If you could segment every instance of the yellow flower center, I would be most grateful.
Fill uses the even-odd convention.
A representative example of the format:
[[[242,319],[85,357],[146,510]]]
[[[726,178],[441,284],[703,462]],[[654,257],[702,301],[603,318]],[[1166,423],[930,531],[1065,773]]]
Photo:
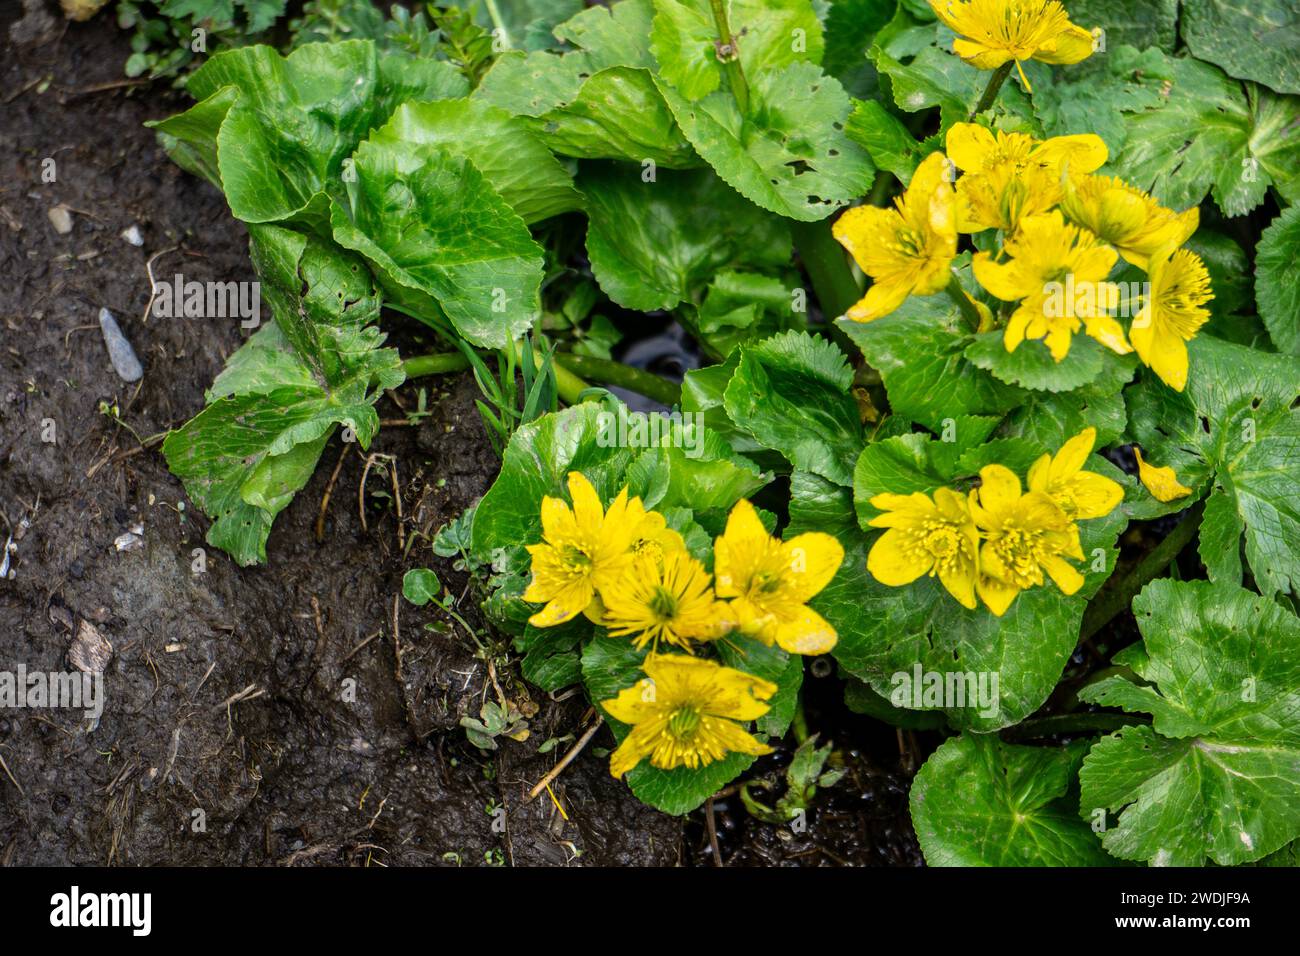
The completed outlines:
[[[913,530],[907,547],[913,554],[922,553],[933,562],[932,573],[945,573],[953,570],[965,561],[972,558],[968,539],[962,535],[958,526],[952,523],[931,518],[926,520]]]
[[[572,573],[584,573],[591,569],[592,565],[591,557],[578,546],[571,544],[566,544],[561,547],[560,562],[566,570]]]
[[[675,595],[662,586],[656,586],[647,602],[647,606],[651,612],[660,623],[669,623],[676,617],[678,609],[678,601]]]
[[[1043,529],[1028,529],[1012,525],[1004,526],[1000,535],[991,542],[996,553],[1003,563],[1011,578],[1010,582],[1023,590],[1043,582],[1040,567],[1040,558],[1046,555]]]
[[[684,744],[692,740],[700,723],[701,715],[696,708],[687,706],[676,709],[669,718],[667,726],[667,733],[679,743]]]

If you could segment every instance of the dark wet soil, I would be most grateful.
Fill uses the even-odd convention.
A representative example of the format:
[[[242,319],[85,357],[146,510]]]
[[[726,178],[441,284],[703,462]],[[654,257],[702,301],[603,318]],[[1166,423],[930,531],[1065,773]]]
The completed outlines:
[[[484,492],[498,467],[474,408],[475,389],[468,377],[415,381],[379,403],[382,418],[401,420],[425,387],[431,414],[416,427],[384,427],[371,449],[394,460],[403,518],[397,520],[392,475],[378,460],[361,488],[366,454],[332,439],[312,480],[275,522],[265,567],[241,569],[203,541],[206,525],[147,438],[186,421],[202,407],[204,390],[245,335],[235,320],[142,318],[151,291],[147,274],[223,281],[253,280],[243,227],[230,217],[220,193],[171,165],[142,124],[186,105],[167,87],[122,84],[128,41],[104,14],[83,26],[41,20],[39,3],[0,0],[0,543],[13,534],[12,580],[0,580],[0,670],[65,671],[76,631],[87,621],[112,645],[102,717],[95,724],[71,710],[0,710],[0,864],[485,865],[710,865],[712,854],[702,811],[682,821],[642,807],[608,772],[598,749],[612,744],[603,731],[553,785],[556,801],[524,798],[568,744],[539,753],[541,742],[580,731],[586,706],[577,695],[556,703],[518,683],[504,659],[492,671],[506,694],[532,711],[530,738],[485,754],[469,744],[458,722],[494,693],[487,666],[459,625],[398,599],[405,569],[429,565],[457,595],[469,582],[428,548],[432,534]],[[752,821],[733,794],[714,802],[720,848],[728,864],[917,864],[919,858],[906,814],[907,775],[890,729],[860,724],[830,697],[825,712],[810,708],[810,723],[840,743],[852,773],[814,806],[802,835]],[[145,366],[143,381],[128,386],[112,370],[95,317],[103,305],[112,310]],[[115,540],[142,525],[140,548],[118,550]],[[72,231],[57,232],[48,210],[66,206]],[[483,626],[470,596],[458,608],[472,627]],[[319,543],[316,519],[338,464]],[[138,248],[119,235],[134,225],[144,242]],[[756,769],[778,773],[780,756]]]

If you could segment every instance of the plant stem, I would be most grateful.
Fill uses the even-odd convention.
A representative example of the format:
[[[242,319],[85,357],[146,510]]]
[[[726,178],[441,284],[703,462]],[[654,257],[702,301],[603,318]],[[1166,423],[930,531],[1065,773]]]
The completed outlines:
[[[1038,739],[1056,734],[1071,734],[1093,732],[1110,733],[1127,726],[1151,722],[1147,715],[1134,715],[1099,712],[1090,713],[1060,714],[1025,721],[1006,731],[1005,736],[1009,739]]]
[[[1090,638],[1115,617],[1129,607],[1134,596],[1149,582],[1165,570],[1197,533],[1203,512],[1203,502],[1199,502],[1186,512],[1186,517],[1148,554],[1141,560],[1118,582],[1112,577],[1085,611],[1081,629],[1081,641]]]
[[[812,282],[815,294],[828,324],[843,316],[861,297],[861,291],[849,265],[846,252],[832,234],[830,219],[813,222],[791,221],[791,233],[801,260]]]
[[[582,402],[581,394],[590,387],[588,383],[558,361],[560,353],[553,353],[552,366],[555,375],[558,397],[569,406]],[[518,341],[513,345],[516,364],[521,363],[524,359],[522,347]],[[532,351],[535,370],[541,371],[542,367],[540,357],[536,349]]]
[[[961,285],[957,275],[953,273],[945,290],[953,301],[957,304],[971,331],[976,332],[980,331],[981,324],[981,316],[975,304],[967,294]]]
[[[671,407],[680,403],[681,397],[680,387],[652,373],[626,365],[620,362],[566,352],[555,354],[554,359],[558,376],[561,366],[568,372],[595,381],[629,390]]]
[[[502,44],[508,49],[513,49],[513,44],[497,6],[496,0],[485,0],[486,9],[492,22],[499,33]]]
[[[742,118],[749,114],[749,91],[736,44],[736,39],[730,29],[726,8],[726,0],[711,0],[712,11],[719,38],[718,57],[727,75],[733,96],[739,108]]]
[[[973,121],[981,113],[991,108],[1003,83],[1011,71],[1014,61],[1008,61],[994,71],[991,75],[988,83],[980,99],[971,114],[968,121]]]
[[[435,353],[411,357],[402,362],[407,379],[424,376],[442,374],[459,371],[469,367],[469,362],[462,353]]]

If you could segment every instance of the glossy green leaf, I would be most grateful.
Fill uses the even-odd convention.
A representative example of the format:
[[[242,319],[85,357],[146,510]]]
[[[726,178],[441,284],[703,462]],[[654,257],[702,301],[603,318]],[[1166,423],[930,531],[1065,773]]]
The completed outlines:
[[[1290,0],[1184,0],[1180,33],[1194,56],[1220,67],[1231,76],[1260,83],[1280,93],[1300,94],[1300,9]]]
[[[1285,211],[1264,230],[1256,250],[1255,289],[1259,313],[1278,351],[1300,356],[1300,285],[1297,281],[1297,264],[1300,260],[1300,207],[1294,206]]]
[[[1153,725],[1128,727],[1093,745],[1080,774],[1083,814],[1103,808],[1118,816],[1118,823],[1103,834],[1103,844],[1114,856],[1161,865],[1200,866],[1209,858],[1223,866],[1258,860],[1300,836],[1300,629],[1300,620],[1273,602],[1245,590],[1195,582],[1157,581],[1147,586],[1133,603],[1144,644],[1123,654],[1117,662],[1130,666],[1146,684],[1111,676],[1081,690],[1083,699],[1153,716]]]
[[[1082,740],[1063,747],[1033,747],[1004,744],[994,735],[966,734],[946,740],[928,759],[914,779],[909,798],[912,821],[928,866],[1113,866],[1096,833],[1078,817],[1074,778],[1088,744]]]

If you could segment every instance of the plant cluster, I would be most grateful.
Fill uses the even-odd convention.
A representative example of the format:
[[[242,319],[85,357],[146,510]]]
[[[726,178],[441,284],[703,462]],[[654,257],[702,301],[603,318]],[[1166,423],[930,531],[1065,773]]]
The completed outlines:
[[[522,676],[545,692],[578,685],[615,733],[612,768],[643,802],[686,814],[748,770],[796,721],[806,653],[833,657],[850,707],[885,723],[947,734],[913,781],[911,816],[930,864],[1242,864],[1281,854],[1300,834],[1300,551],[1300,405],[1300,303],[1293,271],[1300,246],[1300,84],[1295,45],[1260,43],[1252,23],[1270,21],[1300,36],[1300,14],[1275,1],[1259,21],[1206,0],[935,0],[620,0],[507,31],[508,45],[441,28],[415,44],[322,35],[286,55],[259,45],[216,54],[189,77],[195,106],[156,125],[174,161],[217,185],[249,232],[251,257],[274,319],[233,355],[197,417],[166,439],[167,462],[213,521],[208,538],[245,565],[263,561],[273,520],[308,479],[332,433],[368,446],[380,426],[375,401],[408,378],[472,368],[502,467],[488,492],[435,545],[482,580],[484,612],[519,654]],[[678,384],[616,362],[626,339],[669,318],[689,334],[703,361]],[[786,819],[837,777],[823,751],[806,744],[786,802],[754,812]],[[651,428],[610,431],[634,412],[593,383],[630,389],[673,409]],[[386,343],[380,311],[429,344],[431,354],[401,356]],[[507,708],[470,727],[485,740],[522,731]],[[1131,609],[1142,640],[1110,622]]]

